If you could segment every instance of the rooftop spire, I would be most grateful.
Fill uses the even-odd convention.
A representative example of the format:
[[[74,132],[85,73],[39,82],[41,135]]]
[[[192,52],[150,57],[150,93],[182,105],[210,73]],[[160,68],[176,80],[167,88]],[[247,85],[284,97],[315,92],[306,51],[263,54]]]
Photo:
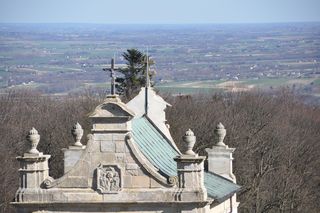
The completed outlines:
[[[148,115],[148,87],[150,86],[149,73],[149,59],[148,52],[148,48],[147,46],[146,61],[146,78],[145,93],[145,114]]]
[[[149,68],[150,68],[149,65],[149,60],[148,49],[147,47],[146,60],[147,58],[146,64],[147,62],[146,75],[146,87],[150,87],[150,83]]]
[[[112,58],[111,61],[111,76],[110,74],[111,80],[111,95],[114,95],[115,93],[115,80],[114,65],[114,58]]]

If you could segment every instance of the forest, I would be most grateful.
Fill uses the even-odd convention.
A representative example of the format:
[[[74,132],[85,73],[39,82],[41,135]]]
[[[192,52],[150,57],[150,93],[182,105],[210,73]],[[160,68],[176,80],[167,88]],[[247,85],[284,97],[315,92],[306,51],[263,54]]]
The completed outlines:
[[[187,96],[172,96],[168,94],[160,94],[173,106],[167,109],[166,113],[171,132],[176,143],[181,146],[181,138],[186,130],[192,128],[197,138],[195,152],[205,155],[204,149],[214,144],[214,129],[218,122],[222,122],[228,131],[224,142],[229,146],[236,148],[234,155],[234,172],[237,178],[237,183],[243,187],[236,197],[240,202],[239,212],[245,213],[250,212],[318,212],[320,208],[320,157],[320,106],[305,104],[298,95],[284,89],[280,89],[274,94],[256,91],[233,93],[198,94]],[[79,122],[85,130],[85,135],[90,133],[91,126],[88,114],[100,103],[104,100],[104,93],[97,94],[93,91],[87,90],[80,93],[62,97],[46,96],[38,92],[30,90],[9,90],[5,93],[0,95],[0,144],[2,168],[0,172],[0,212],[15,212],[9,203],[13,200],[19,183],[18,170],[19,166],[16,157],[22,154],[26,149],[26,134],[34,126],[41,136],[38,148],[41,152],[51,155],[50,165],[50,175],[55,178],[63,175],[63,153],[61,149],[69,146],[72,142],[71,128],[75,122]]]

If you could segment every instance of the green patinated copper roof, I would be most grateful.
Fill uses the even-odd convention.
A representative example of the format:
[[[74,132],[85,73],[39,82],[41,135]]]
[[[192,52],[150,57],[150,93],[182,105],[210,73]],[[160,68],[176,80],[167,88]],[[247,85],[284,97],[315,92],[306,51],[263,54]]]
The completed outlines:
[[[208,195],[218,201],[221,202],[237,191],[241,188],[239,185],[235,184],[229,180],[214,173],[209,172],[205,172],[204,175],[204,183],[207,190]]]
[[[138,144],[141,151],[154,166],[159,169],[161,174],[167,176],[177,176],[177,169],[176,162],[172,159],[180,154],[173,148],[167,140],[154,126],[146,117],[142,117],[140,118],[136,118],[132,120],[132,130],[134,142]]]
[[[132,128],[133,138],[135,142],[138,146],[141,151],[145,156],[155,167],[159,169],[159,173],[167,177],[172,176],[177,176],[177,164],[173,159],[179,155],[178,152],[153,124],[145,117],[141,117],[139,118],[134,118],[132,121]],[[204,179],[204,183],[207,189],[208,196],[218,201],[222,201],[240,189],[240,186],[216,174],[209,172],[205,172]]]

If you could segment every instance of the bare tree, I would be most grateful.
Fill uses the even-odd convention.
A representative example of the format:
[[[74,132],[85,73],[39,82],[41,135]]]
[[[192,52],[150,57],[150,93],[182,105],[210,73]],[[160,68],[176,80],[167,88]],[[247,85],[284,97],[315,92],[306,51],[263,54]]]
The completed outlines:
[[[239,194],[240,204],[240,212],[319,212],[320,194],[319,186],[320,172],[318,168],[320,164],[319,156],[320,152],[320,111],[319,107],[305,105],[295,96],[287,91],[278,91],[278,93],[270,95],[261,92],[218,94],[211,96],[168,97],[168,101],[173,104],[167,115],[175,141],[179,143],[181,141],[180,137],[185,129],[192,128],[197,136],[196,150],[205,155],[204,148],[213,146],[213,130],[217,123],[221,121],[225,124],[228,132],[226,142],[229,146],[236,147],[234,167],[238,182],[244,187]]]
[[[320,162],[320,110],[319,106],[309,106],[302,103],[299,98],[287,91],[280,91],[275,94],[266,94],[261,92],[220,94],[177,97],[167,96],[168,101],[174,106],[167,110],[167,117],[174,138],[179,147],[181,141],[181,137],[186,129],[191,127],[197,136],[196,151],[205,154],[204,149],[213,145],[214,129],[218,122],[223,122],[227,129],[227,136],[225,140],[228,145],[236,148],[234,167],[238,183],[243,186],[242,190],[239,194],[240,204],[240,212],[309,212],[318,212],[320,208],[320,172],[319,168]],[[11,90],[0,96],[0,148],[1,152],[0,161],[5,162],[0,172],[0,212],[14,212],[9,203],[13,198],[18,185],[18,165],[15,157],[22,154],[25,149],[25,136],[30,128],[36,127],[42,137],[38,150],[52,155],[50,163],[50,176],[57,177],[62,175],[63,170],[61,149],[69,146],[72,142],[70,130],[74,123],[79,121],[86,131],[90,130],[90,123],[87,115],[103,99],[103,95],[97,96],[94,90],[71,96],[57,98],[42,96],[41,94],[30,91],[15,91]]]

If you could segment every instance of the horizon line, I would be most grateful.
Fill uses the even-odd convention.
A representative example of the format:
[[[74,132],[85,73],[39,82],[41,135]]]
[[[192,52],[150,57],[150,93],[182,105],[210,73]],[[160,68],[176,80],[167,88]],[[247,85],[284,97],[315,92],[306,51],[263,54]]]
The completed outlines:
[[[26,24],[24,25],[31,24],[84,24],[91,25],[89,24],[96,25],[222,25],[227,24],[225,25],[232,24],[230,25],[237,24],[289,24],[310,23],[320,23],[320,19],[319,21],[289,21],[269,22],[199,22],[195,23],[191,22],[171,23],[137,23],[139,22],[133,23],[109,23],[89,22],[1,22],[0,20],[0,24]]]

